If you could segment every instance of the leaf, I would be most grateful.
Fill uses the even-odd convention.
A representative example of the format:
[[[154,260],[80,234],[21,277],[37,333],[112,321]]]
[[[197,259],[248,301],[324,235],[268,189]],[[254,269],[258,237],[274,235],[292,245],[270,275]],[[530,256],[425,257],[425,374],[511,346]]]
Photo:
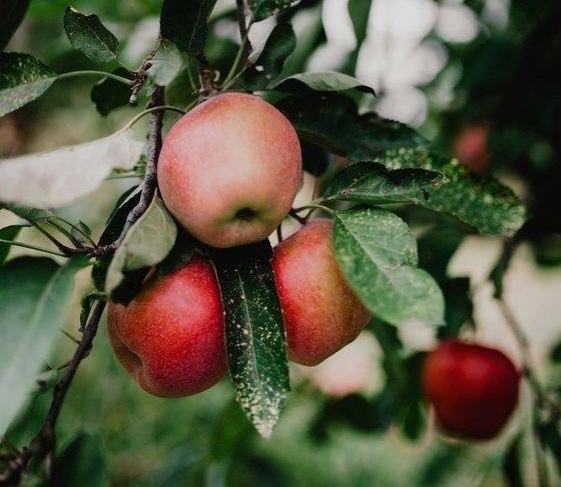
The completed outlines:
[[[21,225],[12,225],[0,229],[0,240],[13,241],[16,237],[22,227]],[[7,257],[11,247],[11,245],[7,243],[0,242],[0,266],[2,265]]]
[[[348,5],[348,9],[354,29],[356,39],[357,49],[362,44],[366,37],[368,24],[368,20],[371,8],[372,0],[349,0]]]
[[[350,201],[373,205],[387,203],[413,202],[419,204],[429,199],[433,189],[445,181],[443,175],[435,171],[429,171],[421,169],[410,169],[388,170],[383,165],[368,162],[354,163],[337,173],[335,177],[322,196],[322,201]]]
[[[166,86],[172,82],[180,73],[184,66],[184,60],[180,52],[174,44],[163,38],[159,44],[155,54],[151,61],[151,65],[147,72],[149,77],[153,80],[155,84],[162,86]]]
[[[288,368],[286,354],[282,312],[276,291],[270,260],[271,252],[270,244],[266,241],[248,246],[214,252],[213,256],[225,310],[226,336],[227,351],[231,377],[235,388],[236,399],[253,425],[263,437],[270,437],[284,405],[289,388]]]
[[[319,72],[308,72],[296,74],[284,79],[271,88],[282,92],[283,91],[298,93],[305,89],[321,92],[342,92],[354,90],[364,93],[375,95],[375,91],[370,87],[362,83],[351,76],[334,71],[321,71]]]
[[[92,88],[90,98],[95,105],[97,110],[102,116],[106,116],[114,110],[121,107],[129,104],[131,93],[130,87],[123,83],[112,78],[106,77],[97,82]],[[124,68],[120,67],[112,72],[120,77],[131,78],[130,72]]]
[[[0,117],[15,110],[40,97],[52,84],[57,79],[57,74],[50,68],[29,54],[15,53],[0,53]]]
[[[524,206],[511,189],[503,185],[492,176],[476,177],[470,174],[466,168],[455,159],[450,160],[430,153],[425,148],[389,150],[375,160],[393,169],[417,167],[442,172],[448,180],[432,192],[430,198],[423,202],[423,207],[436,211],[450,214],[478,230],[482,234],[492,236],[511,236],[524,224],[526,217],[526,210]]]
[[[253,13],[254,21],[261,21],[273,15],[277,15],[285,10],[298,3],[301,0],[249,0],[248,5]]]
[[[281,74],[286,58],[293,52],[296,46],[296,37],[291,25],[287,23],[282,23],[275,26],[268,38],[262,51],[257,59],[243,74],[239,80],[240,84],[245,88],[252,91],[264,90]]]
[[[24,17],[30,2],[30,0],[3,0],[0,6],[0,51],[4,50],[6,46],[19,26]]]
[[[377,208],[356,208],[349,210],[336,212],[334,226],[334,246],[337,260],[345,277],[357,295],[376,317],[398,327],[408,320],[418,320],[435,325],[443,323],[444,303],[441,291],[431,276],[417,267],[417,252],[415,239],[404,222],[393,213]]]
[[[108,269],[105,284],[105,292],[110,296],[121,285],[127,271],[134,271],[149,267],[159,263],[166,257],[174,245],[177,234],[177,228],[173,219],[166,209],[159,197],[154,197],[153,201],[139,220],[131,227],[122,243],[114,255]]]
[[[384,153],[387,149],[397,149],[427,146],[427,142],[412,129],[400,123],[384,119],[372,112],[365,113],[359,115],[356,103],[350,98],[339,93],[308,91],[305,95],[291,94],[275,104],[292,123],[302,138],[316,144],[329,151],[349,159],[354,162],[376,160],[377,155]]]
[[[508,487],[524,487],[521,461],[523,457],[521,453],[523,448],[521,436],[516,436],[510,443],[507,448],[503,459],[502,460],[502,470],[507,483]]]
[[[208,20],[217,0],[191,0],[187,2],[183,0],[164,0],[161,11],[160,24],[160,31],[163,38],[173,42],[181,51],[195,55],[204,49],[208,32]]]
[[[84,15],[69,5],[66,8],[63,21],[65,32],[70,42],[74,48],[79,50],[95,63],[106,63],[117,59],[119,47],[119,43],[117,39],[101,22],[97,15]]]
[[[0,411],[0,437],[25,402],[35,382],[37,373],[48,358],[51,351],[59,336],[59,327],[63,324],[71,305],[74,274],[88,263],[86,258],[80,257],[71,259],[62,267],[48,258],[21,257],[10,261],[0,269],[0,301],[2,308],[0,315],[0,397],[2,397],[2,407]]]
[[[109,485],[106,460],[104,453],[98,440],[94,436],[83,432],[78,435],[69,443],[64,448],[55,458],[52,471],[52,485],[59,487],[72,487],[79,485],[82,487],[103,487]]]
[[[95,191],[113,169],[131,170],[135,165],[143,151],[143,143],[133,139],[133,134],[130,129],[95,141],[42,153],[27,155],[9,159],[0,160],[0,202],[6,203],[11,202],[39,208],[59,207],[70,203],[79,198]]]

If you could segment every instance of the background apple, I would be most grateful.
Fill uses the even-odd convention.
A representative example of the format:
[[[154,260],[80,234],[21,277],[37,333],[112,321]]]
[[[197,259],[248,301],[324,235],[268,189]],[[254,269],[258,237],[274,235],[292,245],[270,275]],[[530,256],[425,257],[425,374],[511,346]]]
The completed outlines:
[[[316,365],[356,338],[370,319],[370,314],[348,286],[338,267],[332,245],[332,221],[327,219],[317,219],[306,224],[301,229],[278,244],[274,249],[272,264],[286,329],[288,358],[293,361],[305,365]]]
[[[300,184],[302,176],[302,160],[299,142],[295,130],[281,112],[257,96],[240,93],[225,93],[214,96],[185,115],[172,127],[164,141],[158,165],[158,180],[163,200],[170,211],[184,227],[198,239],[211,246],[225,248],[263,240],[273,232],[289,211]]]
[[[172,397],[191,395],[204,391],[219,381],[228,370],[225,349],[223,315],[220,294],[213,268],[209,262],[201,257],[195,256],[180,270],[150,282],[135,299],[126,306],[110,303],[108,309],[108,330],[110,339],[117,358],[144,390],[157,396]]]
[[[511,361],[501,351],[483,346],[450,339],[442,342],[426,359],[423,375],[423,383],[426,395],[434,407],[437,420],[446,431],[467,439],[490,439],[497,435],[506,423],[516,406],[518,399],[520,375]]]

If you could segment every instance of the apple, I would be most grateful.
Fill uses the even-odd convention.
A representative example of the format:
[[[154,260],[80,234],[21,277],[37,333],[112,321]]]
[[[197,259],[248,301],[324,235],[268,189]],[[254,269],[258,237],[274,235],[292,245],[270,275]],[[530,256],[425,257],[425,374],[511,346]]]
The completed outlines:
[[[196,394],[209,388],[219,381],[227,372],[227,361],[225,348],[223,311],[220,293],[212,265],[203,257],[195,255],[186,266],[166,276],[149,281],[138,295],[126,306],[109,302],[107,321],[110,342],[119,361],[144,390],[157,396],[176,397]]]
[[[340,271],[336,260],[332,243],[332,235],[333,221],[326,219],[317,219],[307,223],[299,230],[278,244],[273,250],[272,266],[284,320],[287,343],[287,355],[291,361],[304,365],[317,365],[352,341],[358,336],[370,319],[370,314],[351,290]]]
[[[453,145],[453,150],[454,156],[458,158],[462,164],[476,174],[483,174],[488,170],[490,163],[490,156],[488,150],[487,140],[489,129],[486,125],[478,124],[471,124],[464,126],[455,139]]]
[[[449,339],[444,341],[427,356],[423,372],[423,385],[427,398],[434,408],[437,421],[445,431],[459,437],[474,440],[484,440],[493,438],[499,433],[515,409],[518,402],[520,375],[510,359],[499,350],[476,344],[463,342],[456,339]]]
[[[158,164],[158,180],[162,197],[167,207],[182,226],[203,243],[214,247],[225,248],[264,240],[272,233],[289,212],[302,178],[302,155],[297,135],[292,125],[280,111],[257,96],[231,92],[215,95],[189,112],[174,124],[164,140]]]

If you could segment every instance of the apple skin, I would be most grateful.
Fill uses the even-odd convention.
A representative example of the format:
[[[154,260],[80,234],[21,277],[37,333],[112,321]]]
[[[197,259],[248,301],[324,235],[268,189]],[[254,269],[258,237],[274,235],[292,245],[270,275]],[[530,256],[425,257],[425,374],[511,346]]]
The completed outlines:
[[[264,240],[272,233],[288,213],[302,181],[302,156],[297,134],[288,119],[274,107],[257,96],[241,93],[223,93],[208,99],[181,118],[170,130],[164,141],[158,164],[158,178],[160,191],[166,206],[184,228],[202,242],[214,247],[225,248]]]
[[[290,361],[309,366],[317,365],[355,339],[364,328],[370,319],[370,314],[351,290],[340,271],[335,256],[332,244],[333,221],[326,219],[317,219],[307,223],[301,229],[278,244],[273,250],[272,266],[284,320],[287,343],[287,355]]]
[[[195,255],[186,266],[177,271],[147,283],[145,288],[126,306],[109,302],[107,321],[110,342],[119,361],[143,389],[154,395],[164,397],[177,397],[197,394],[216,384],[227,373],[227,361],[225,348],[223,311],[220,294],[212,265],[206,259]]]
[[[466,167],[475,174],[481,175],[488,171],[491,162],[488,150],[487,138],[489,133],[489,129],[486,125],[476,124],[471,124],[463,127],[460,132],[454,140],[453,149],[454,154],[460,161]]]
[[[470,440],[486,440],[495,437],[501,430],[515,409],[518,402],[520,375],[512,362],[499,350],[454,339],[449,339],[444,341],[427,356],[423,372],[423,385],[427,398],[434,407],[437,420],[443,429],[454,436]]]

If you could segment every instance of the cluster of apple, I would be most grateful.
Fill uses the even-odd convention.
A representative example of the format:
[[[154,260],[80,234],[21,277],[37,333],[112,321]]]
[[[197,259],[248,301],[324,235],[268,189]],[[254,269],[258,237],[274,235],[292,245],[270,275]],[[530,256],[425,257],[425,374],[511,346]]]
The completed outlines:
[[[302,179],[302,160],[298,137],[292,125],[278,110],[257,96],[240,93],[222,93],[207,100],[185,115],[171,128],[164,141],[158,163],[158,184],[163,201],[176,220],[192,235],[206,245],[218,248],[229,248],[264,240],[279,226],[290,210]],[[126,306],[110,303],[108,309],[108,332],[117,358],[143,389],[157,396],[177,397],[199,393],[217,383],[228,372],[225,347],[223,303],[212,263],[201,253],[196,253],[184,267],[170,274],[146,282],[141,292]],[[348,286],[338,268],[331,242],[332,221],[318,218],[309,222],[274,248],[271,262],[284,320],[288,359],[306,365],[316,365],[356,338],[370,319],[369,313]]]

